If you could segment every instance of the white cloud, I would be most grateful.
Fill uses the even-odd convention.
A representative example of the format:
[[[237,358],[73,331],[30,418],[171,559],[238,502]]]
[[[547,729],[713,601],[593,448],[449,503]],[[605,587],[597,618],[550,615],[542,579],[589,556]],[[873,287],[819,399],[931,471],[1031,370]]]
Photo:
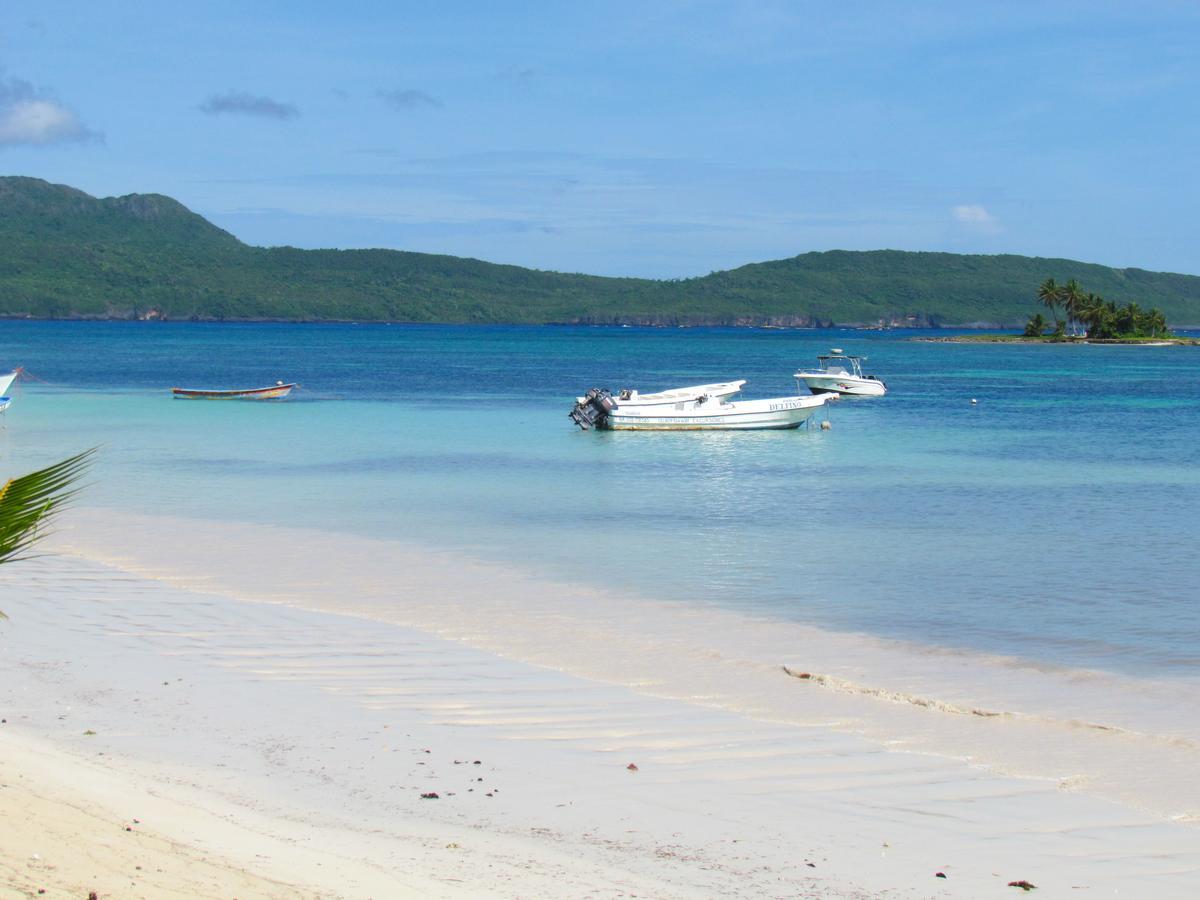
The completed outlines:
[[[1003,233],[1004,229],[1000,221],[982,205],[975,204],[955,205],[951,211],[954,219],[959,225],[960,229],[976,236],[993,236]]]
[[[957,221],[971,226],[998,226],[998,220],[981,205],[959,205],[952,208],[952,214]]]
[[[65,106],[37,91],[27,82],[17,79],[0,80],[0,146],[24,144],[41,145],[92,139],[98,136],[86,128],[75,113]]]

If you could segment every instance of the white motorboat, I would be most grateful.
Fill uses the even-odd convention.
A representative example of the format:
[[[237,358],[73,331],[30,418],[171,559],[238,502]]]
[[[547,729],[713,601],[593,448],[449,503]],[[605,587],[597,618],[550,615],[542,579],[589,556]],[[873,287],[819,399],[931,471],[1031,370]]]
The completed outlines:
[[[841,349],[833,348],[830,354],[818,356],[819,368],[797,372],[795,376],[798,381],[803,381],[814,395],[827,394],[873,396],[883,396],[887,390],[886,383],[873,375],[863,375],[861,364],[867,357],[844,355]]]
[[[644,394],[632,389],[623,389],[615,395],[603,388],[593,388],[579,399],[569,415],[582,429],[627,430],[729,430],[792,429],[800,426],[830,398],[826,395],[781,397],[768,399],[736,400],[746,380],[691,386]]]

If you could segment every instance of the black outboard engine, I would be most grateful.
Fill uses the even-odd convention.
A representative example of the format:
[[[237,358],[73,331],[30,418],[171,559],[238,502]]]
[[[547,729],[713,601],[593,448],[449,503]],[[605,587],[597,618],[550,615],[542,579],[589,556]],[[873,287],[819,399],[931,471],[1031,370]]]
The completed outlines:
[[[586,430],[593,428],[601,429],[606,426],[609,413],[616,409],[617,405],[609,390],[604,388],[591,388],[583,398],[576,403],[569,416],[581,429]]]

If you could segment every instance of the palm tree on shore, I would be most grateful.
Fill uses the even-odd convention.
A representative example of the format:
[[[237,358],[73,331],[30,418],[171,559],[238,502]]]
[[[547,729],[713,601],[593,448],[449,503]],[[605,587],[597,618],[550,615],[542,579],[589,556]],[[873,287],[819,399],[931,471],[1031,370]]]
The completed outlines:
[[[1126,339],[1171,337],[1169,327],[1161,310],[1154,308],[1143,312],[1135,301],[1120,307],[1092,292],[1084,293],[1076,281],[1072,280],[1060,287],[1050,278],[1039,287],[1038,297],[1052,312],[1059,302],[1063,304],[1072,327],[1072,335],[1076,334],[1076,323],[1084,325],[1086,337],[1093,339]],[[1025,328],[1026,337],[1039,334],[1035,317],[1031,317]],[[1056,318],[1057,330],[1053,339],[1062,339],[1064,323]]]
[[[1149,328],[1151,337],[1167,337],[1170,333],[1163,313],[1157,308],[1151,308],[1144,316],[1144,320]]]
[[[1063,297],[1063,288],[1057,285],[1053,278],[1047,278],[1039,288],[1038,293],[1038,298],[1047,308],[1055,320],[1057,326],[1060,322],[1056,310]]]
[[[1085,325],[1087,337],[1103,337],[1105,316],[1107,312],[1106,304],[1103,298],[1095,293],[1089,292],[1083,298],[1076,312],[1078,319]]]
[[[0,564],[28,558],[26,551],[46,533],[45,529],[57,511],[76,494],[78,481],[85,472],[95,451],[93,448],[35,472],[9,479],[0,489]],[[0,618],[5,618],[4,612],[0,611]]]
[[[1076,321],[1078,317],[1078,312],[1084,299],[1084,294],[1076,279],[1072,279],[1059,289],[1060,300],[1063,304],[1072,335],[1076,335]]]
[[[1116,311],[1116,326],[1118,333],[1124,335],[1141,336],[1142,314],[1140,308],[1136,302],[1131,302]]]

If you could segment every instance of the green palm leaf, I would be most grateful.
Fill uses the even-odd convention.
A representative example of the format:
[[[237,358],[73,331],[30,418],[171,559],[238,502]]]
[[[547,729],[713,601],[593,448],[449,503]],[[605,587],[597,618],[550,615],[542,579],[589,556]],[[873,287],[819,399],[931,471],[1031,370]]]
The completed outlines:
[[[95,450],[93,448],[43,469],[8,480],[0,489],[0,564],[26,558],[22,553],[44,534],[44,528],[55,512],[73,497],[78,490],[75,486],[85,471]]]

